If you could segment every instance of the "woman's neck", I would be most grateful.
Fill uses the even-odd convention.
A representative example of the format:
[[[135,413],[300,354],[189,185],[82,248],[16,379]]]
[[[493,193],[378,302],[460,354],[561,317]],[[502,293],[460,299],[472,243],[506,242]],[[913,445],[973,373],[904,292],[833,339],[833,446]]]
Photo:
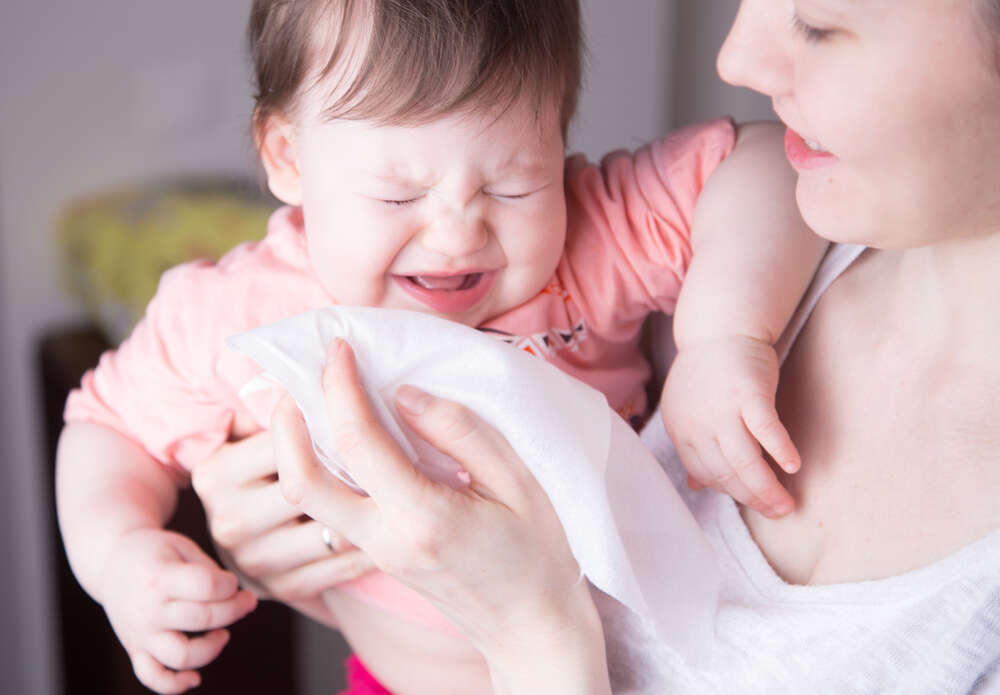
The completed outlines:
[[[1000,321],[995,320],[1000,302],[1000,231],[991,234],[907,250],[882,252],[887,263],[880,284],[885,288],[889,323],[923,342],[946,343],[953,348],[957,345],[988,348],[993,356],[1000,341]]]

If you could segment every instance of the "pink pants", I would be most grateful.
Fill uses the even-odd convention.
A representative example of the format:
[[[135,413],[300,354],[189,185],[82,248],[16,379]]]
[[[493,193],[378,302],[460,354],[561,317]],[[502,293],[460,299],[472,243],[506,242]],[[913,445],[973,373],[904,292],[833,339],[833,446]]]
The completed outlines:
[[[364,665],[356,655],[351,655],[345,662],[347,681],[347,689],[337,695],[393,695],[386,689],[369,673]]]

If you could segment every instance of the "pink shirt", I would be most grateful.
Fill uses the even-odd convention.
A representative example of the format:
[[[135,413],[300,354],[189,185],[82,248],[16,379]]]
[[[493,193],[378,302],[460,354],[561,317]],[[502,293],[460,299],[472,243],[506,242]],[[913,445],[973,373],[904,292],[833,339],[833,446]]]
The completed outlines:
[[[682,130],[631,153],[622,150],[606,156],[598,167],[577,156],[568,160],[566,175],[568,230],[565,251],[548,286],[535,298],[479,327],[546,359],[564,371],[604,392],[610,404],[627,420],[638,421],[646,412],[645,384],[651,371],[638,346],[643,320],[653,311],[672,313],[691,256],[690,227],[694,206],[705,181],[735,145],[735,129],[727,118]],[[308,258],[300,209],[286,207],[274,212],[263,241],[241,244],[216,263],[204,261],[184,264],[165,273],[142,321],[116,351],[109,351],[70,396],[65,409],[65,420],[100,423],[141,444],[155,459],[184,472],[191,469],[227,440],[236,415],[249,416],[261,429],[268,425],[273,399],[240,399],[239,390],[262,371],[251,359],[225,347],[225,338],[258,326],[335,303],[317,281]]]

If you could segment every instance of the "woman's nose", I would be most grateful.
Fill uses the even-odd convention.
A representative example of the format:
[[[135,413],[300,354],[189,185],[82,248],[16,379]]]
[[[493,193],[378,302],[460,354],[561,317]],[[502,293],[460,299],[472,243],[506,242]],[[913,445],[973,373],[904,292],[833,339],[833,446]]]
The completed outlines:
[[[792,72],[787,53],[788,29],[788,11],[784,3],[773,0],[742,0],[737,16],[717,57],[717,71],[722,79],[731,85],[746,87],[772,97],[784,96],[790,91]]]

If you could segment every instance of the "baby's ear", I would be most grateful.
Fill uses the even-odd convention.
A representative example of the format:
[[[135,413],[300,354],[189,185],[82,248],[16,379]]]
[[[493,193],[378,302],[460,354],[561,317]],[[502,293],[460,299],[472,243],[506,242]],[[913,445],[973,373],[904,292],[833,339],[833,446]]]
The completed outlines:
[[[266,174],[269,188],[278,199],[289,205],[297,206],[302,204],[302,194],[301,179],[297,154],[296,135],[293,125],[283,117],[273,116],[261,128],[258,138],[260,158]]]

